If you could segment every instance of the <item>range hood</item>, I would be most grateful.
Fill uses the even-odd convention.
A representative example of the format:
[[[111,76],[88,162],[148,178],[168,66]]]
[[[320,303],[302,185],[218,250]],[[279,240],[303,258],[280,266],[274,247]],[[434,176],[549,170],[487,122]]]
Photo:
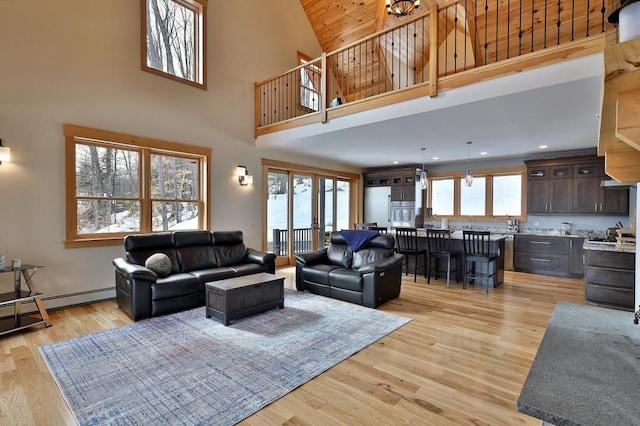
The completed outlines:
[[[600,186],[605,188],[608,187],[620,187],[635,188],[637,184],[621,183],[613,179],[608,179],[606,180],[602,180]]]

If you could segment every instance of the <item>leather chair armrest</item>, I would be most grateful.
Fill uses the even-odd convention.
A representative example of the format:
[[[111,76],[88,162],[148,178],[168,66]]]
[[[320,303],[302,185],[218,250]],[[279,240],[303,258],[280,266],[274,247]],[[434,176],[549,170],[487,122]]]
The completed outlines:
[[[398,264],[399,262],[401,265],[404,259],[404,255],[399,254],[395,254],[392,256],[376,262],[369,263],[359,268],[358,271],[360,274],[373,273],[371,272],[381,271],[385,270]]]
[[[272,253],[268,253],[256,250],[249,248],[246,255],[245,260],[248,262],[267,266],[270,263],[275,261],[276,255]]]
[[[123,258],[117,258],[113,260],[113,264],[116,269],[122,273],[128,275],[132,279],[146,280],[148,281],[155,282],[158,278],[157,274],[144,266],[133,264],[129,262]]]
[[[329,263],[327,255],[327,250],[328,249],[324,248],[319,250],[309,252],[301,253],[295,255],[296,263],[306,266],[321,263]]]

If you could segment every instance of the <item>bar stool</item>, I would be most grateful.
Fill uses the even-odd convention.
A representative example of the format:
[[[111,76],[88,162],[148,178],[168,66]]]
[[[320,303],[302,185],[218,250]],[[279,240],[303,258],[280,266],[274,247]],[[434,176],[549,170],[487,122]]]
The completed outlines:
[[[398,253],[405,255],[407,257],[405,275],[408,275],[409,263],[408,257],[415,257],[414,270],[414,282],[416,282],[417,272],[418,269],[424,269],[425,277],[426,279],[427,275],[426,267],[427,263],[427,248],[418,248],[417,228],[412,228],[398,227],[396,230],[396,239],[398,247]],[[423,258],[423,265],[419,267],[418,264],[418,259],[421,255]]]
[[[373,226],[377,226],[377,222],[371,222],[367,223],[354,223],[354,229],[357,230],[368,230]]]
[[[490,281],[496,278],[497,262],[497,253],[490,253],[490,231],[463,231],[464,261],[464,274],[463,289],[472,278],[474,282],[478,279],[486,279],[486,290],[488,294]],[[479,264],[484,266],[478,269]],[[477,270],[486,271],[481,273]],[[491,264],[493,261],[493,268]]]
[[[434,275],[437,279],[440,274],[444,272],[439,271],[439,259],[446,260],[447,264],[446,277],[446,286],[450,287],[450,278],[451,272],[456,272],[456,282],[459,282],[457,270],[457,259],[458,253],[451,251],[450,231],[443,229],[433,229],[427,228],[427,242],[429,251],[428,255],[427,274],[427,284],[430,284],[430,280],[432,272],[435,269]],[[454,261],[452,270],[452,260]],[[432,264],[432,260],[434,260],[433,266]]]
[[[387,227],[377,226],[370,226],[368,230],[377,231],[382,234],[386,234],[388,233],[388,229]]]

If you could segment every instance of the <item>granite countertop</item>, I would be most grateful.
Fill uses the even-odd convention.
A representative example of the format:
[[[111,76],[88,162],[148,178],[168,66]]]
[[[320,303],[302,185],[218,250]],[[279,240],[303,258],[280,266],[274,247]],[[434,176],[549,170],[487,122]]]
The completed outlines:
[[[635,253],[636,251],[635,247],[632,248],[628,247],[617,247],[617,242],[596,242],[585,240],[583,247],[583,249],[588,250],[594,250],[614,252],[629,253]]]
[[[492,231],[490,237],[490,241],[497,241],[503,239],[505,239],[509,236],[507,234],[503,234],[496,232]],[[450,238],[452,239],[463,240],[463,230],[455,230],[450,234]],[[426,237],[426,229],[422,228],[418,228],[418,237]]]

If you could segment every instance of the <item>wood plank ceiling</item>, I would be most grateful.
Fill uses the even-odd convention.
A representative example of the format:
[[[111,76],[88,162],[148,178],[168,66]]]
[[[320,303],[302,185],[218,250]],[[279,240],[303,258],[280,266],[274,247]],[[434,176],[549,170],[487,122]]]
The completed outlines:
[[[413,83],[428,80],[429,42],[430,37],[428,13],[434,1],[442,8],[454,4],[451,0],[423,0],[420,7],[411,16],[399,17],[387,14],[384,0],[299,0],[324,52],[328,53],[346,47],[375,33],[389,29],[419,17],[424,17],[411,27],[394,31],[386,36],[381,35],[366,45],[361,44],[339,55],[329,58],[328,69],[334,70],[329,78],[330,92],[334,97],[341,97],[348,102],[385,92]],[[442,75],[509,58],[557,44],[560,40],[557,23],[574,27],[576,32],[588,33],[587,24],[595,33],[601,23],[584,19],[589,11],[593,13],[600,10],[604,3],[571,0],[543,3],[530,0],[515,2],[500,0],[461,0],[457,6],[448,9],[446,13],[440,13],[438,19],[438,38],[441,55],[438,73]],[[464,37],[468,50],[463,59],[457,54],[457,65],[451,59],[453,53],[443,53],[443,46],[455,30]],[[394,72],[394,64],[409,64],[414,74],[404,79]],[[503,33],[496,33],[495,28],[498,21]],[[413,48],[406,48],[407,42],[413,44]],[[479,42],[480,37],[491,42]]]

